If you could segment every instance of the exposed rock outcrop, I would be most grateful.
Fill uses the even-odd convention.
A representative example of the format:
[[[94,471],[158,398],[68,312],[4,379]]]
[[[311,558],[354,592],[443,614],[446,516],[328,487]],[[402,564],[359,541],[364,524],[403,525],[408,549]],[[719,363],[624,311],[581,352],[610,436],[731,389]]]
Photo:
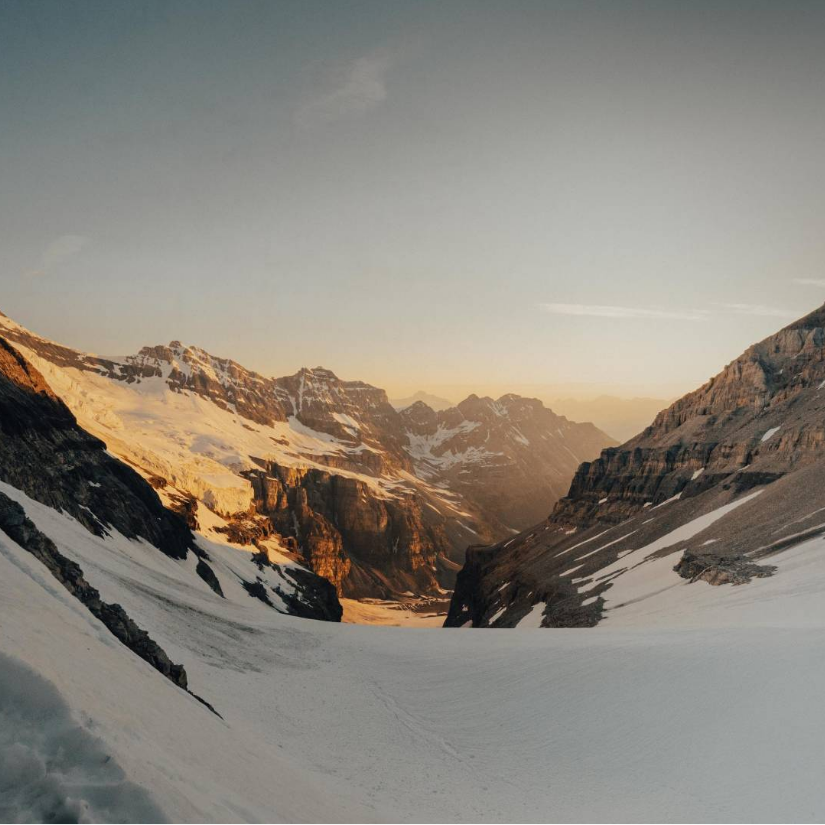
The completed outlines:
[[[246,474],[252,481],[257,511],[266,516],[280,535],[293,538],[310,568],[331,581],[342,595],[351,597],[399,594],[407,591],[430,594],[438,591],[437,558],[449,551],[447,540],[434,515],[428,520],[419,501],[415,497],[393,498],[381,495],[362,480],[313,469],[286,468],[269,461],[264,469]]]
[[[715,586],[726,584],[740,585],[748,583],[754,578],[761,578],[773,575],[777,568],[773,566],[756,564],[747,557],[742,555],[728,556],[710,553],[692,553],[686,550],[681,559],[673,568],[680,576],[693,582],[701,580]]]
[[[304,618],[336,622],[340,622],[343,615],[343,609],[338,599],[336,589],[330,581],[298,566],[283,568],[283,574],[294,583],[296,589],[289,589],[275,585],[271,589],[288,605],[290,614]],[[257,553],[252,560],[261,569],[275,567],[265,553]],[[261,584],[265,589],[264,581],[260,580],[255,584]],[[262,593],[252,593],[261,599]],[[262,600],[269,600],[268,596]]]

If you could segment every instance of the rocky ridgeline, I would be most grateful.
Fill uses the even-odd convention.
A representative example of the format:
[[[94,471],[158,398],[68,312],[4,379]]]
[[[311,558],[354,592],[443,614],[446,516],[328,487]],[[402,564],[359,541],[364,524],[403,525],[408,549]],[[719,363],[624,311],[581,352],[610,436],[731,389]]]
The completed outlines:
[[[197,347],[187,347],[176,341],[169,344],[142,348],[138,354],[117,360],[84,354],[42,338],[21,327],[0,313],[3,336],[26,347],[56,366],[96,373],[110,380],[132,384],[155,378],[161,378],[171,390],[196,394],[250,422],[268,426],[294,418],[303,425],[315,431],[327,434],[354,447],[365,447],[358,459],[378,473],[394,468],[412,471],[411,459],[404,449],[406,441],[402,420],[390,403],[384,391],[359,381],[343,381],[325,368],[301,369],[295,375],[279,378],[267,378],[231,360],[216,357]]]
[[[552,516],[554,523],[580,528],[597,523],[616,524],[647,508],[679,495],[683,498],[697,495],[737,473],[736,485],[740,491],[775,480],[790,470],[825,455],[825,420],[821,414],[825,405],[825,311],[819,309],[749,349],[704,386],[687,395],[659,414],[650,427],[621,447],[605,449],[596,461],[583,463],[576,473],[567,496],[558,502]]]
[[[266,378],[245,368],[233,361],[212,356],[201,349],[173,342],[168,346],[146,347],[137,355],[125,359],[127,365],[117,373],[121,381],[140,380],[148,375],[163,378],[172,390],[200,395],[222,408],[253,422],[267,426],[293,418],[311,430],[329,435],[354,448],[363,448],[352,461],[378,475],[395,469],[412,470],[410,458],[403,448],[406,440],[399,418],[383,390],[358,381],[343,381],[329,370],[319,367],[313,369],[303,368],[293,375],[279,378]]]

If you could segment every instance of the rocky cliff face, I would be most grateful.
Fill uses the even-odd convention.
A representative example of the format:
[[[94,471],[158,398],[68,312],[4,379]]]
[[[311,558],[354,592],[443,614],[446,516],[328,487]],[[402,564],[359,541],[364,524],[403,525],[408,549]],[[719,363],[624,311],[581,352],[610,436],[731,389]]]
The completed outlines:
[[[707,489],[738,470],[740,489],[777,479],[797,466],[820,458],[825,452],[825,422],[821,418],[822,400],[820,392],[825,376],[825,313],[821,308],[750,348],[705,385],[662,411],[648,428],[621,447],[606,449],[596,461],[580,465],[567,496],[559,502],[553,514],[554,522],[582,528],[595,522],[618,523],[644,508],[677,496],[688,497]]]
[[[714,536],[713,555],[773,553],[809,536],[806,522],[820,505],[817,484],[825,466],[825,308],[821,308],[750,348],[706,384],[659,414],[649,428],[622,446],[607,448],[597,460],[580,464],[567,495],[557,503],[551,517],[509,542],[470,550],[458,581],[448,623],[510,626],[522,620],[539,601],[544,604],[543,626],[590,625],[596,622],[632,567],[620,561],[646,550],[651,554],[676,551],[693,538],[692,530],[721,511],[725,546]],[[727,516],[727,509],[759,493],[759,500]],[[697,556],[708,556],[696,546],[688,548]]]
[[[380,497],[363,480],[312,469],[284,468],[270,461],[264,470],[248,473],[254,488],[257,511],[266,516],[280,535],[292,538],[311,568],[331,581],[342,595],[353,598],[383,596],[409,591],[430,595],[438,590],[438,557],[447,553],[449,546],[443,530],[437,522],[426,520],[422,504],[414,494],[401,498]]]
[[[292,376],[275,379],[278,388],[289,397],[293,415],[301,423],[315,431],[329,434],[343,443],[360,448],[359,458],[366,463],[372,461],[371,467],[376,475],[395,470],[413,471],[412,463],[404,448],[407,440],[402,420],[389,402],[385,391],[359,381],[342,381],[332,372],[321,367],[302,370]]]

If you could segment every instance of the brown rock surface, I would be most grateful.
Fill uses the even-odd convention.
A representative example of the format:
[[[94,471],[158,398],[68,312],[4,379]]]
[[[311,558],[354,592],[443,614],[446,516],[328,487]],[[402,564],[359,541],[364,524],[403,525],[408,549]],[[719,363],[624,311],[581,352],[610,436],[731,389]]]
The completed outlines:
[[[294,538],[301,553],[312,570],[330,580],[342,595],[353,597],[376,594],[386,596],[408,591],[431,594],[438,591],[437,558],[448,550],[446,537],[435,520],[426,521],[420,503],[415,496],[400,498],[382,497],[362,480],[312,469],[283,468],[270,461],[264,470],[250,472],[258,512],[268,517],[279,535]]]

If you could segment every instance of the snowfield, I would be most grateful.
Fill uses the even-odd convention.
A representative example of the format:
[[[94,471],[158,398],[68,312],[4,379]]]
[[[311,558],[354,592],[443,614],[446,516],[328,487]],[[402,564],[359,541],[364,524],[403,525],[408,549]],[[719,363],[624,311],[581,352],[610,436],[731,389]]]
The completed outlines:
[[[76,522],[4,486],[108,600],[118,601],[188,672],[192,689],[216,707],[221,719],[126,649],[30,555],[0,533],[0,650],[4,658],[0,683],[0,816],[25,822],[61,815],[88,821],[732,821],[821,820],[825,814],[820,761],[825,732],[820,690],[825,671],[825,547],[820,537],[772,558],[778,574],[738,588],[689,584],[670,571],[643,565],[657,578],[642,601],[608,613],[608,620],[595,630],[531,630],[533,615],[517,631],[386,628],[306,621],[280,614],[232,586],[221,600],[182,563],[165,557],[144,542],[92,537]],[[223,581],[230,581],[235,548],[201,539]],[[655,593],[664,583],[672,589],[666,596]]]
[[[256,466],[249,456],[262,456],[276,460],[285,466],[297,466],[328,470],[323,458],[331,456],[356,457],[369,447],[348,446],[328,434],[312,430],[293,417],[270,426],[251,423],[196,394],[171,392],[162,377],[143,379],[140,383],[122,384],[91,372],[59,368],[24,347],[20,348],[77,416],[82,426],[105,441],[111,452],[145,470],[166,478],[174,485],[195,495],[215,510],[228,514],[247,510],[252,500],[252,486],[239,472]],[[338,474],[357,478],[370,486],[376,495],[387,496],[391,494],[386,484],[372,476],[337,469]]]

